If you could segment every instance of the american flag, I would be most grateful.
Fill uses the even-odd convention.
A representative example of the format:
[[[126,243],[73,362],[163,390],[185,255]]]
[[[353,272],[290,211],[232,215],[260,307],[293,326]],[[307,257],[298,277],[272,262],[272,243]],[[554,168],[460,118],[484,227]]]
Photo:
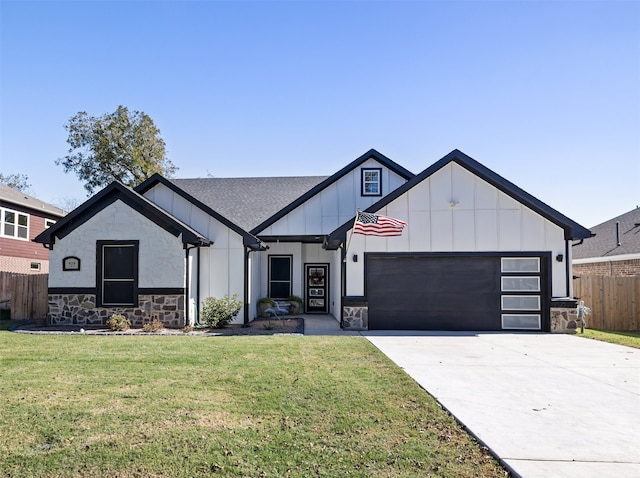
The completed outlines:
[[[403,229],[408,223],[391,217],[358,211],[353,231],[354,234],[359,234],[377,236],[398,236],[402,235]]]

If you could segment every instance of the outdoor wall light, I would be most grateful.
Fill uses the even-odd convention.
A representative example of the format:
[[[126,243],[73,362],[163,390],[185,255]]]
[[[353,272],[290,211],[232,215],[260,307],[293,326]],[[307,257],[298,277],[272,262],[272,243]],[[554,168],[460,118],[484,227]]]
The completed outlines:
[[[558,254],[556,257],[556,261],[558,262],[562,262],[563,260],[563,254]]]
[[[358,256],[357,254],[353,254],[352,258],[353,262],[358,262]]]

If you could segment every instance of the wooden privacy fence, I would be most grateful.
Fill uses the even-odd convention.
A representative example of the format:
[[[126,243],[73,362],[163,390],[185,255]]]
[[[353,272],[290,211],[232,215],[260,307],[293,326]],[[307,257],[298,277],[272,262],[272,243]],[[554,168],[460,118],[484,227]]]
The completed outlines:
[[[640,329],[640,276],[608,276],[582,275],[574,280],[574,296],[584,301],[585,305],[591,309],[591,314],[586,317],[586,323],[588,328],[607,330],[636,331]]]
[[[21,274],[6,272],[0,272],[0,307],[7,308],[7,303],[3,301],[8,300],[8,305],[11,310],[11,319],[31,319],[38,320],[45,319],[47,314],[48,300],[48,274]]]

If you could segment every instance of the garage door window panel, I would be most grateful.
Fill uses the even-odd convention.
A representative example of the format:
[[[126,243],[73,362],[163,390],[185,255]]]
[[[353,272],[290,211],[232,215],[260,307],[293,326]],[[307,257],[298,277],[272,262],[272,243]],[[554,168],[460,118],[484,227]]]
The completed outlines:
[[[502,291],[509,292],[517,292],[521,291],[538,292],[540,291],[540,277],[530,276],[532,277],[522,276],[509,276],[501,278],[502,282]]]
[[[535,258],[523,257],[501,258],[501,269],[502,273],[540,273],[540,258],[534,257]]]
[[[527,296],[521,295],[504,295],[501,297],[502,307],[503,310],[517,310],[540,311],[540,296],[536,295]]]
[[[502,328],[505,329],[532,330],[541,330],[541,314],[502,314]]]

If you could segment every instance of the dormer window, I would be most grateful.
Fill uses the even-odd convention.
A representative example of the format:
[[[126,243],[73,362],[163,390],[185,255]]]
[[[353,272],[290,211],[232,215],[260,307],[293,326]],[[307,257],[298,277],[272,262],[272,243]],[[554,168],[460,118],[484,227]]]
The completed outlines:
[[[381,168],[362,168],[361,171],[361,196],[382,196],[381,177]]]

